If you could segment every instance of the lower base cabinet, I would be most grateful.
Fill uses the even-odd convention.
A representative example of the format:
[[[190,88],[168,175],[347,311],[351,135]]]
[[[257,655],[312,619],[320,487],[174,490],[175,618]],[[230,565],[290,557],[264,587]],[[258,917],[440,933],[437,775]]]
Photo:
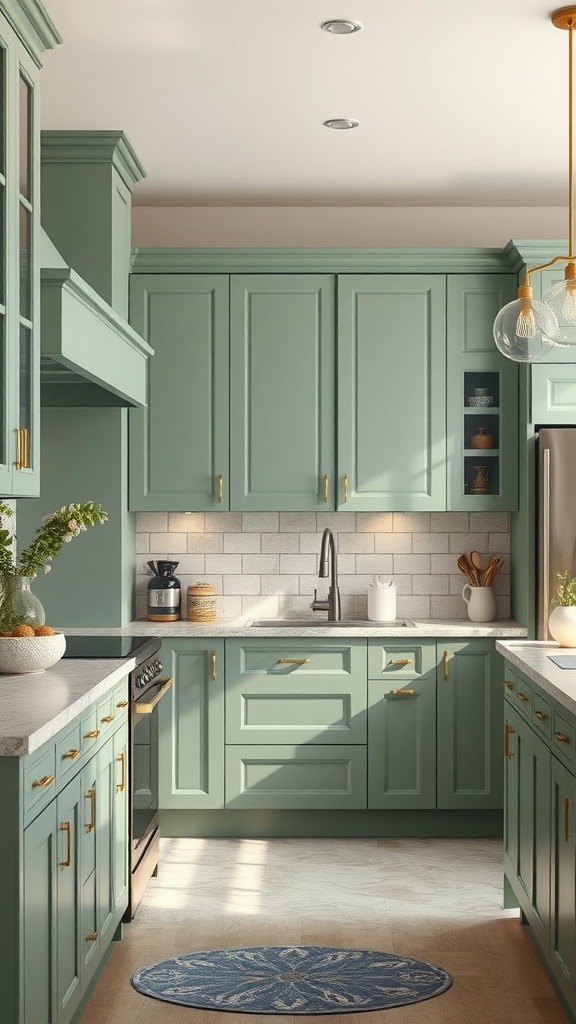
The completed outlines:
[[[553,698],[539,690],[538,686],[507,665],[504,728],[504,782],[505,804],[504,827],[504,857],[505,875],[559,992],[573,1020],[576,1016],[576,752],[574,747],[571,717],[565,708],[556,707]],[[560,721],[567,725],[557,729]]]
[[[269,638],[195,638],[164,641],[161,657],[174,679],[172,695],[160,704],[159,790],[161,810],[229,809],[234,810],[498,810],[502,808],[501,724],[502,708],[502,662],[491,640],[477,639],[449,644],[431,639],[300,638],[289,636]]]
[[[127,774],[128,728],[125,704],[119,704],[111,735],[92,752],[95,729],[84,737],[80,720],[70,733],[78,737],[79,747],[71,747],[57,738],[26,758],[0,757],[0,778],[7,795],[0,852],[4,886],[17,897],[4,902],[0,973],[1,1018],[12,1024],[69,1024],[126,910],[128,894],[128,797]],[[42,809],[31,806],[40,791]],[[49,775],[41,769],[48,762],[55,768]]]

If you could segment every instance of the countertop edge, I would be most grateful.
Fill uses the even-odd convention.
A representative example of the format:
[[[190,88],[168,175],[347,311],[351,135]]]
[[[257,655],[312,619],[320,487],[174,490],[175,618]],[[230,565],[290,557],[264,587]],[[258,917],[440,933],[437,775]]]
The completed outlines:
[[[496,650],[505,657],[508,662],[521,671],[531,680],[567,710],[576,715],[576,670],[561,669],[548,659],[551,654],[571,654],[576,656],[576,649],[561,648],[555,641],[538,641],[510,642],[496,640]]]

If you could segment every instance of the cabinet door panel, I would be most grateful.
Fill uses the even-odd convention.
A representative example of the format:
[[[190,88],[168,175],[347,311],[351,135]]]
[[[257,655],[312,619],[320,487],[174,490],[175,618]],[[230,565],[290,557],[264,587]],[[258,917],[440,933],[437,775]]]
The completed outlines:
[[[372,275],[341,275],[338,279],[338,507],[351,511],[406,510],[442,510],[446,508],[445,439],[445,405],[446,371],[445,342],[446,278],[442,275]],[[343,476],[348,476],[347,500],[344,504]]]
[[[81,860],[83,821],[83,794],[80,774],[65,787],[57,799],[57,816],[58,822],[57,845],[58,854],[57,873],[57,972],[58,1021],[69,1020],[79,1003],[82,994],[81,981],[83,950],[81,946]]]
[[[288,745],[254,745],[228,745],[226,749],[226,807],[233,809],[247,808],[276,809],[357,809],[366,807],[366,746]]]
[[[113,884],[113,830],[112,826],[115,777],[113,753],[113,741],[111,737],[98,753],[98,768],[96,784],[96,805],[97,881],[97,911],[99,939],[103,941],[111,928],[115,906]]]
[[[434,674],[432,670],[428,675],[411,681],[403,680],[401,686],[395,688],[389,681],[369,680],[369,727],[368,808],[427,809],[436,807],[436,688]],[[405,692],[394,693],[396,688]]]
[[[53,801],[24,832],[23,859],[23,927],[24,933],[23,956],[26,969],[24,973],[24,1024],[57,1024],[56,959],[57,946],[56,937],[56,881],[59,835],[57,827],[56,801]]]
[[[333,508],[334,432],[334,278],[330,275],[287,275],[232,275],[230,286],[231,458],[231,509],[236,510],[300,510]],[[324,477],[329,477],[328,502],[324,500]]]
[[[500,657],[495,651],[493,640],[475,640],[457,644],[453,643],[439,644],[438,693],[438,809],[490,809],[503,807],[501,749],[499,739],[502,727],[503,691],[503,671]]]
[[[174,680],[172,689],[158,704],[159,720],[159,796],[160,808],[221,808],[224,804],[224,642],[220,640],[191,639],[167,641],[162,646],[162,660],[167,672]]]
[[[130,509],[138,511],[222,510],[228,507],[228,439],[229,395],[228,372],[228,277],[224,275],[134,275],[131,284],[131,323],[156,351],[149,367],[148,409],[130,409]],[[219,475],[223,477],[221,503],[219,489]]]
[[[550,947],[551,968],[560,988],[571,1006],[575,1006],[576,996],[576,851],[575,834],[576,830],[574,809],[576,805],[576,779],[556,758],[552,756],[552,799],[551,803],[552,821],[552,921]]]
[[[114,771],[115,776],[113,802],[113,889],[115,909],[124,911],[127,905],[128,897],[128,736],[127,725],[116,731],[113,739]]]

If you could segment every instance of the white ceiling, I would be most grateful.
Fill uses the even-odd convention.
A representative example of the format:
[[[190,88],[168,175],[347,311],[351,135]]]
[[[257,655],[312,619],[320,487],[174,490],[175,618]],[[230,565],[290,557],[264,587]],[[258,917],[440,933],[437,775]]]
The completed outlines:
[[[543,0],[329,0],[43,0],[64,42],[44,55],[42,78],[42,126],[51,129],[120,129],[125,132],[148,173],[134,192],[134,205],[259,206],[423,206],[563,206],[567,201],[567,33],[555,29],[548,18],[553,7]],[[351,36],[332,36],[320,30],[321,23],[331,17],[358,20],[363,30]],[[331,117],[355,118],[361,126],[351,131],[329,131],[322,122]]]

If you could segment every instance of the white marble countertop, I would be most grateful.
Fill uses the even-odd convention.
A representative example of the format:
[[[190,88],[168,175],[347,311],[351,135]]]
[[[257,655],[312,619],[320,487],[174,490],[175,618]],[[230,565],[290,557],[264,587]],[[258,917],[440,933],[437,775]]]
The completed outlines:
[[[576,655],[576,649],[560,647],[555,641],[538,641],[534,640],[502,641],[497,640],[496,649],[511,664],[522,671],[525,675],[572,713],[576,715],[576,670],[562,669],[550,660],[550,655]]]
[[[135,657],[121,659],[65,659],[41,673],[10,675],[0,673],[0,755],[20,756],[32,752],[53,737],[91,704],[105,694],[135,667]]]
[[[111,628],[101,627],[84,629],[80,628],[62,628],[68,634],[157,636],[162,638],[213,637],[373,637],[385,636],[414,637],[526,637],[527,629],[514,620],[498,620],[488,623],[473,623],[467,619],[441,620],[414,620],[414,626],[394,626],[384,623],[364,622],[350,626],[335,626],[320,618],[306,626],[252,627],[253,617],[244,616],[232,619],[219,619],[215,622],[202,624],[183,620],[165,623],[137,620],[123,627]]]

